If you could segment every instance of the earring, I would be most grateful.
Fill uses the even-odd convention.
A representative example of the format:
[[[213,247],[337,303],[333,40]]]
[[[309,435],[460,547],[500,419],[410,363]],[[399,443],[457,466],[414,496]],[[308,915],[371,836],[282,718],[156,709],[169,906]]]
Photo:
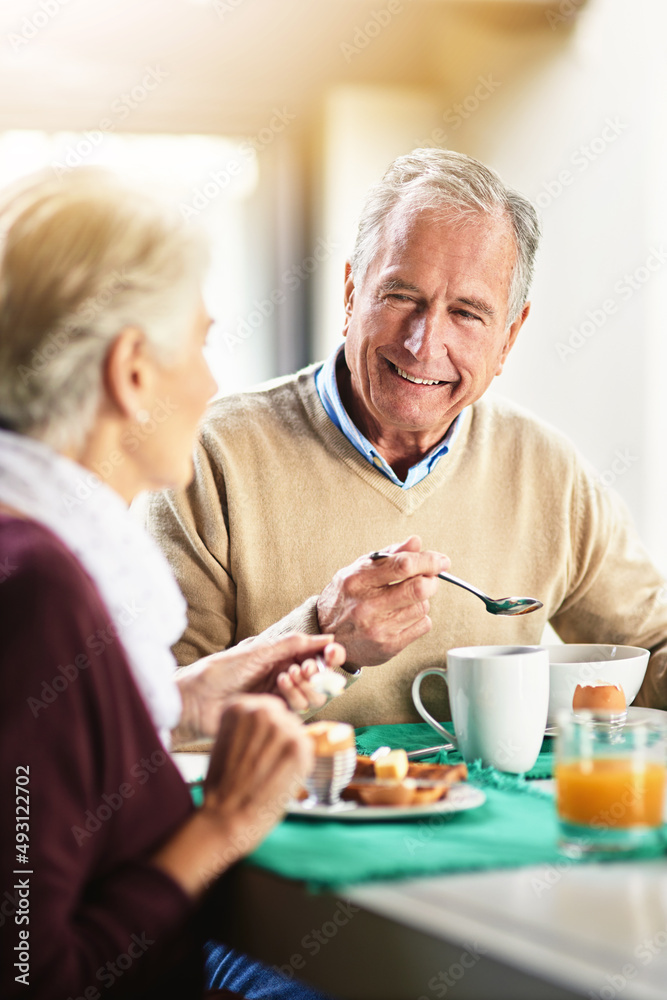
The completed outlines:
[[[144,424],[148,423],[150,419],[150,415],[149,411],[145,409],[141,409],[136,412],[135,417],[136,422],[140,424]]]

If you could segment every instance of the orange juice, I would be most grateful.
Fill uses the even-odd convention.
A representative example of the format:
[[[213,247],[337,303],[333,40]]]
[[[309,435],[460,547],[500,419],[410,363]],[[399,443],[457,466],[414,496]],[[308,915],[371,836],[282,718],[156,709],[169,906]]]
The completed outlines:
[[[557,809],[560,819],[570,823],[599,829],[643,826],[654,827],[662,824],[666,769],[662,763],[615,758],[595,758],[557,764],[555,770],[557,793]]]

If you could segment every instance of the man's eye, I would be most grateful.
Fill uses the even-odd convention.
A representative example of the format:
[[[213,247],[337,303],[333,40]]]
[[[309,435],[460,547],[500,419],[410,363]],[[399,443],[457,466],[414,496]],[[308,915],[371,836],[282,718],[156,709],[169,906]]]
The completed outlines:
[[[390,293],[387,297],[391,299],[396,300],[403,302],[409,302],[413,301],[410,296],[398,293]]]
[[[480,321],[480,317],[465,310],[455,310],[456,314],[461,316],[465,319]]]

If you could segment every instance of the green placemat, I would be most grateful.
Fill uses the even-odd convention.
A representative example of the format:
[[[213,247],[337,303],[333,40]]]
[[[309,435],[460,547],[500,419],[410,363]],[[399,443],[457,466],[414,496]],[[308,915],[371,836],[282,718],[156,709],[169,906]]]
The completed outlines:
[[[393,749],[403,748],[409,751],[436,745],[445,741],[426,723],[402,724],[361,727],[355,731],[358,753],[369,755],[380,746],[387,745]],[[524,784],[524,779],[549,778],[553,776],[553,748],[554,740],[550,737],[545,737],[537,762],[525,776],[514,776],[500,773],[491,768],[483,769],[478,762],[469,766],[471,780],[478,784],[488,784],[519,787]],[[457,751],[439,752],[432,757],[420,759],[450,764],[460,762],[463,756]],[[453,725],[446,721],[441,724],[453,732]]]
[[[522,794],[511,790],[485,787],[487,801],[477,809],[456,814],[422,817],[418,820],[359,823],[328,822],[290,819],[279,825],[249,859],[250,863],[291,879],[304,880],[321,890],[363,881],[479,869],[516,867],[564,860],[556,849],[557,831],[554,804],[549,797]]]
[[[248,862],[286,877],[309,882],[314,888],[329,889],[355,882],[468,870],[513,867],[563,861],[557,849],[557,820],[552,796],[522,776],[506,775],[474,763],[469,768],[471,782],[483,787],[488,800],[478,809],[454,814],[426,816],[413,820],[353,823],[290,819],[279,825],[250,858]],[[381,745],[414,749],[436,744],[435,734],[426,724],[365,727],[357,731],[358,748],[366,754]],[[551,775],[551,753],[546,745],[531,777]],[[440,759],[451,763],[458,757],[450,753]]]

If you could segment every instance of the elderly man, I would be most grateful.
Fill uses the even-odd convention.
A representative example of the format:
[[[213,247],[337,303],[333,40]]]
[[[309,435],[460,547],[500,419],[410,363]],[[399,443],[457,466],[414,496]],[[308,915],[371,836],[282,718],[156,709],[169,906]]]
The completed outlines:
[[[667,707],[667,607],[663,580],[651,564],[618,497],[602,488],[565,438],[509,403],[482,398],[503,365],[529,312],[528,293],[540,231],[533,207],[479,162],[454,152],[417,150],[395,161],[367,199],[345,279],[343,345],[325,362],[251,391],[218,400],[209,408],[196,458],[196,479],[186,492],[161,494],[150,502],[146,519],[173,566],[189,604],[189,627],[175,651],[182,664],[260,633],[271,638],[292,630],[333,633],[348,650],[348,668],[356,682],[325,713],[358,725],[416,719],[409,689],[418,670],[443,663],[447,649],[464,644],[537,644],[548,620],[565,641],[626,643],[651,647],[653,654],[639,702]],[[516,618],[491,617],[476,598],[435,578],[450,561],[456,572],[494,596],[525,593],[543,601],[543,611]],[[431,697],[442,718],[448,714],[444,684]],[[381,561],[371,561],[368,552],[391,547],[393,555]]]

